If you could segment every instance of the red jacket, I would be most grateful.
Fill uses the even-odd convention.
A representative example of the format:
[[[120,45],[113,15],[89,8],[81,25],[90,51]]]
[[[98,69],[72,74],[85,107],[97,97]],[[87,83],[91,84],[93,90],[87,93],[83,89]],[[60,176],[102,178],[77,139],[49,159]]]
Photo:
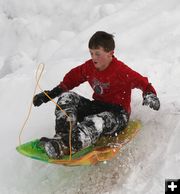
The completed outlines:
[[[103,71],[99,71],[95,68],[92,60],[88,60],[83,64],[74,68],[69,72],[65,76],[63,80],[60,84],[61,88],[66,91],[70,90],[78,86],[83,82],[88,81],[94,91],[93,95],[93,99],[109,103],[123,106],[128,113],[130,113],[131,91],[134,88],[138,88],[142,90],[143,94],[147,92],[152,92],[156,94],[156,92],[152,85],[148,81],[147,77],[144,77],[127,66],[122,62],[113,57],[113,59],[109,66]]]

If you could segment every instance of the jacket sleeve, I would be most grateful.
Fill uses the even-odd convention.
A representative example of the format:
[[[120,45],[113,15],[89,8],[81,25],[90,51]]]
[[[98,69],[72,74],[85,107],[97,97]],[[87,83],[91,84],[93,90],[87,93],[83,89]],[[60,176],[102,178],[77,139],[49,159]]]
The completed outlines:
[[[63,81],[60,82],[59,87],[63,89],[64,91],[68,91],[74,88],[75,87],[79,86],[80,84],[86,81],[87,81],[87,71],[88,65],[89,64],[85,63],[81,65],[76,67],[71,70],[64,76]]]
[[[133,70],[128,67],[126,68],[128,68],[127,71],[129,73],[127,73],[130,80],[131,88],[134,89],[132,88],[137,88],[141,90],[142,90],[143,94],[143,95],[150,92],[155,93],[153,94],[157,95],[156,92],[156,91],[153,86],[149,82],[147,77],[143,77],[142,75],[137,72]]]

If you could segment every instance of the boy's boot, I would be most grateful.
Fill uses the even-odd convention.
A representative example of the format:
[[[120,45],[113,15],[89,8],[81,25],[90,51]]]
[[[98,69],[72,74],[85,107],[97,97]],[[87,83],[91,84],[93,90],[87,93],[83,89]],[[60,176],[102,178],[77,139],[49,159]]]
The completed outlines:
[[[56,159],[60,158],[64,156],[63,149],[60,142],[56,140],[53,139],[45,143],[44,147],[46,152],[50,159],[51,158]]]
[[[39,144],[37,145],[44,148],[45,144],[46,143],[52,139],[46,137],[42,137],[39,139]]]
[[[57,139],[55,138],[51,139],[47,138],[41,138],[44,142],[43,141],[44,146],[43,146],[46,152],[49,157],[49,158],[58,159],[62,158],[65,155],[69,155],[70,152],[68,147],[64,145],[64,144],[61,139]]]

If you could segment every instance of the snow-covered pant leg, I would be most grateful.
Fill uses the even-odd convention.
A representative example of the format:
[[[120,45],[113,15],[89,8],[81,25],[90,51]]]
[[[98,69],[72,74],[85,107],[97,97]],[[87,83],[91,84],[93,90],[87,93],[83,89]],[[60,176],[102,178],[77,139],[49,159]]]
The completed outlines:
[[[65,111],[60,110],[56,105],[55,113],[56,119],[56,123],[55,128],[56,134],[63,133],[67,133],[69,128],[69,121],[71,121],[73,127],[76,124],[77,120],[77,108],[79,103],[80,97],[79,95],[73,92],[65,92],[61,94],[57,102],[57,104]],[[70,116],[68,118],[65,113],[68,113],[66,114]]]
[[[117,132],[117,134],[127,126],[128,120],[128,115],[127,113],[122,111],[122,114],[118,115],[115,114],[111,112],[106,111],[101,113],[85,117],[83,121],[80,123],[78,123],[75,129],[72,134],[72,141],[73,149],[75,150],[79,150],[95,143],[99,138],[102,135],[114,136]]]
[[[83,97],[79,95],[74,92],[65,92],[61,94],[57,102],[57,103],[64,111],[61,110],[57,107],[56,106],[55,113],[56,118],[55,127],[55,133],[56,131],[55,137],[62,140],[64,145],[69,146],[69,136],[70,122],[68,121],[71,121],[72,127],[72,129],[74,129],[77,123],[77,118],[78,108],[86,106],[87,104],[91,102],[90,100]],[[69,117],[66,116],[66,115],[67,114]],[[65,114],[65,111],[67,113]]]

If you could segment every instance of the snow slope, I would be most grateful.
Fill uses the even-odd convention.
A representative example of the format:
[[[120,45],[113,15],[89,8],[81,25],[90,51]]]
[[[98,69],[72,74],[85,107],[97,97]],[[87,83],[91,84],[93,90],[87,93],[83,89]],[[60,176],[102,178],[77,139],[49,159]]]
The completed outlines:
[[[0,132],[0,194],[59,194],[64,193],[71,194],[77,193],[81,194],[88,193],[92,194],[99,193],[125,194],[164,193],[164,183],[166,178],[180,178],[180,121],[180,87],[179,82],[180,64],[180,4],[178,0],[145,0],[116,0],[112,1],[104,0],[75,0],[41,0],[37,1],[21,0],[0,0],[0,87],[1,91],[0,102],[1,127]],[[155,87],[161,102],[161,109],[157,112],[141,105],[142,101],[141,91],[134,90],[132,98],[132,112],[131,119],[140,118],[143,124],[141,131],[135,139],[125,147],[119,155],[111,161],[93,166],[77,167],[72,168],[46,164],[23,157],[16,152],[15,148],[18,144],[18,137],[22,123],[25,119],[32,96],[35,84],[35,73],[38,64],[42,62],[46,65],[41,84],[44,89],[50,89],[56,85],[71,68],[82,63],[90,57],[87,48],[87,43],[92,34],[98,30],[102,30],[115,34],[116,46],[115,55],[135,70],[148,77]],[[29,122],[22,135],[23,142],[42,136],[52,136],[54,132],[54,106],[51,102],[38,108],[33,108]],[[91,89],[85,84],[73,90],[91,99]]]

